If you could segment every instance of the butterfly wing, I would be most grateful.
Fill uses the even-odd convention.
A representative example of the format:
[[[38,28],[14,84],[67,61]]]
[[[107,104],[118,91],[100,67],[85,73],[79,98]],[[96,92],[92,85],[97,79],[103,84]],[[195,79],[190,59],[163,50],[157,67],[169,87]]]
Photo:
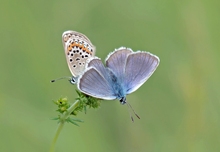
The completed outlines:
[[[78,38],[84,39],[89,43],[92,45],[91,41],[87,38],[89,37],[87,37],[83,34],[75,31],[69,30],[67,31],[65,31],[62,35],[62,41],[64,46],[65,44],[68,40],[77,36],[78,36]]]
[[[87,64],[86,68],[93,67],[102,74],[104,78],[108,78],[108,72],[102,62],[100,58],[94,57],[88,60],[88,64]]]
[[[91,96],[107,100],[111,100],[116,99],[116,96],[114,95],[114,91],[109,80],[109,77],[105,77],[108,75],[108,70],[109,69],[105,68],[100,59],[96,59],[92,60],[87,64],[91,67],[88,67],[84,73],[79,77],[78,85],[77,85],[79,90],[84,93]]]
[[[159,60],[160,61],[158,57],[148,52],[139,52],[141,51],[130,54],[128,57],[127,57],[125,69],[124,85],[127,90],[127,94],[129,94],[137,90],[143,83],[147,81],[147,80],[153,73],[156,69],[159,64]]]
[[[68,66],[73,77],[77,77],[82,74],[85,69],[86,63],[87,60],[95,55],[95,47],[87,37],[81,33],[74,31],[65,31],[62,36],[62,40],[65,52],[65,54]]]
[[[121,80],[124,76],[124,72],[126,63],[127,56],[133,52],[131,49],[123,47],[122,47],[118,49],[117,49],[112,53],[110,53],[106,59],[106,66],[113,71],[116,76]]]

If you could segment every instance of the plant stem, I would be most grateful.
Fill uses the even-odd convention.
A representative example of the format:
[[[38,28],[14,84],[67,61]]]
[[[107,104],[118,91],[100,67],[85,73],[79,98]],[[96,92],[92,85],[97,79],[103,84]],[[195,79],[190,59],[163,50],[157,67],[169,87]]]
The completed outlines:
[[[54,152],[55,147],[56,143],[56,142],[61,131],[64,125],[66,120],[73,111],[78,106],[79,102],[79,100],[76,100],[67,110],[67,111],[63,113],[63,114],[60,118],[59,124],[55,135],[53,140],[51,144],[50,151],[50,152]]]

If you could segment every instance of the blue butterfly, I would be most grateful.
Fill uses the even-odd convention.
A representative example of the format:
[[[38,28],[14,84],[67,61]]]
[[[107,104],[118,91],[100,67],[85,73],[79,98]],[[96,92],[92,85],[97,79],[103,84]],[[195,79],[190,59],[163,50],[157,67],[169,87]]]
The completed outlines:
[[[135,52],[128,48],[122,47],[117,49],[113,52],[109,54],[105,61],[107,66],[104,66],[102,62],[99,58],[95,57],[92,58],[88,61],[85,72],[79,77],[77,86],[80,91],[88,95],[93,97],[107,100],[111,100],[118,99],[122,105],[126,103],[126,95],[127,95],[135,91],[147,81],[150,76],[151,76],[158,66],[160,61],[158,57],[148,52],[139,51]]]

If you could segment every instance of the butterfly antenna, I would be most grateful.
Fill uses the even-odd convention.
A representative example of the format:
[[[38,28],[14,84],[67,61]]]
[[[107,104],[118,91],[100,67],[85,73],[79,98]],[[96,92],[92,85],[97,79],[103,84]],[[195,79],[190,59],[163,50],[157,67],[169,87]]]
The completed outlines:
[[[127,103],[130,108],[130,110],[131,108],[134,114],[135,114],[138,119],[140,119],[139,115],[135,112],[131,105],[127,102]]]
[[[51,80],[51,82],[55,82],[62,79],[67,79],[71,80],[73,78],[66,76],[64,77],[63,77]]]
[[[133,116],[132,116],[131,112],[130,108],[131,109],[127,103],[129,113],[130,115],[130,119],[131,117],[132,122],[134,122]]]

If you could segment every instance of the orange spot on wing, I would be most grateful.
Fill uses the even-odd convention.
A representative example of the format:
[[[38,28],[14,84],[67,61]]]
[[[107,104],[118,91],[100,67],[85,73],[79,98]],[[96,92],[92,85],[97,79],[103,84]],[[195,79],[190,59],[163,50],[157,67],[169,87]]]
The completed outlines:
[[[86,47],[84,45],[73,42],[68,46],[68,51],[71,51],[74,46],[76,46],[83,50],[87,52],[91,55],[92,55],[92,52]]]
[[[68,48],[68,51],[71,51],[72,49],[72,47],[70,45]]]

